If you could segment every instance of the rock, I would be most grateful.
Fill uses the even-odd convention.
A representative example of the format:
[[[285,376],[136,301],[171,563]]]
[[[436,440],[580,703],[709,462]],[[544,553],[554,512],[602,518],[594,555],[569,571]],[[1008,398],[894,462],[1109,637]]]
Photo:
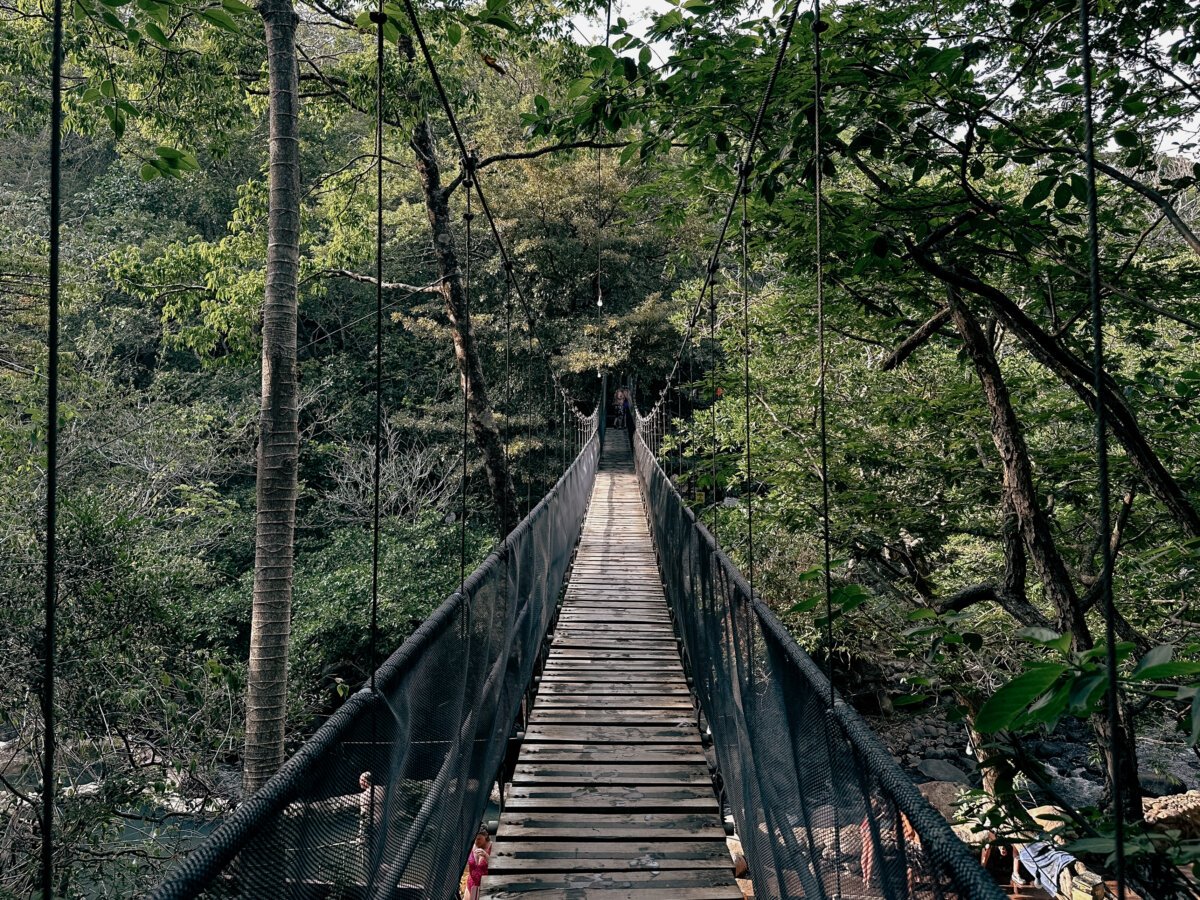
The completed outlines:
[[[1159,798],[1186,793],[1187,788],[1182,780],[1172,774],[1164,774],[1160,775],[1142,775],[1139,779],[1143,794],[1152,798]]]
[[[947,762],[937,759],[924,759],[917,767],[921,773],[936,781],[952,782],[968,786],[970,782],[969,776],[959,768]]]
[[[734,857],[734,878],[746,878],[749,872],[749,866],[744,856],[739,853]]]
[[[1176,829],[1180,830],[1184,840],[1200,838],[1200,789],[1158,798],[1147,798],[1143,800],[1144,817],[1147,824],[1159,830]]]
[[[932,781],[917,786],[918,790],[945,819],[952,822],[956,816],[957,799],[963,788],[962,784],[950,781]]]

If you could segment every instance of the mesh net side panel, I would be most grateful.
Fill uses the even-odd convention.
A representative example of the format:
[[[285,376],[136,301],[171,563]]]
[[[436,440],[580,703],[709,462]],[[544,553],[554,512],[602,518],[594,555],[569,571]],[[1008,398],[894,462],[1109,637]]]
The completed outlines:
[[[376,671],[377,694],[364,687],[346,702],[257,794],[247,800],[153,892],[155,900],[198,897],[259,898],[456,898],[465,857],[486,809],[489,796],[554,613],[557,599],[582,523],[597,466],[599,442],[594,436],[551,492],[445,603]]]
[[[639,436],[635,442],[637,472],[645,493],[666,591],[701,707],[710,727],[724,798],[732,814],[758,897],[832,900],[836,898],[913,898],[1003,900],[1004,894],[905,775],[858,714],[838,697],[831,710],[828,680],[749,586],[703,525],[699,524]]]

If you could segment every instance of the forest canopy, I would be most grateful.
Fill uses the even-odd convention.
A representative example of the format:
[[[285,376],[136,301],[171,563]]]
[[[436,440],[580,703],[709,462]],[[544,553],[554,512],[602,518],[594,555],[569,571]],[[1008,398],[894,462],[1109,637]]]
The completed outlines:
[[[905,736],[917,720],[950,725],[969,781],[1013,819],[1030,793],[1088,811],[1098,859],[1110,851],[1114,771],[1122,781],[1134,855],[1196,861],[1200,837],[1143,827],[1143,795],[1200,787],[1200,510],[1200,7],[1182,0],[1101,3],[1093,19],[1098,285],[1105,313],[1103,379],[1093,383],[1085,127],[1076,3],[978,0],[859,0],[825,7],[820,30],[805,5],[775,80],[776,51],[792,7],[689,0],[642,9],[511,0],[420,6],[420,21],[469,154],[465,161],[404,6],[384,3],[382,70],[370,5],[339,1],[71,0],[64,25],[58,598],[58,867],[63,897],[141,893],[369,677],[374,455],[380,446],[380,646],[394,650],[551,486],[579,445],[560,385],[585,417],[600,401],[600,380],[635,386],[642,413],[659,410],[661,464],[738,564],[754,567],[756,588],[918,779],[923,749]],[[0,669],[0,896],[30,896],[37,876],[43,558],[45,541],[51,15],[41,0],[0,1]],[[275,737],[255,731],[258,610],[284,601],[282,714]],[[1122,707],[1116,734],[1105,716],[1105,558],[1110,555]],[[741,205],[723,245],[714,250],[767,83],[773,84]],[[263,581],[266,502],[282,512],[287,590]],[[1111,527],[1100,527],[1095,412],[1105,413],[1112,489]],[[472,178],[484,182],[503,250],[479,210],[465,219]],[[376,288],[382,301],[381,422],[375,420]],[[823,487],[829,488],[830,612],[825,606]],[[276,483],[264,478],[274,439],[284,460]],[[820,99],[813,66],[816,30],[823,44]],[[1064,742],[1084,747],[1069,766],[1055,755]]]

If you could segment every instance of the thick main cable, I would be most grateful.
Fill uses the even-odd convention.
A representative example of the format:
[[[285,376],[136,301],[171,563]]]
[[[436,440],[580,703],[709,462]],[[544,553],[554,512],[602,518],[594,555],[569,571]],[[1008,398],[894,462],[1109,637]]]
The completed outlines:
[[[51,900],[54,894],[53,852],[54,848],[54,806],[56,798],[55,763],[56,746],[55,723],[56,632],[57,624],[57,532],[59,377],[59,317],[60,283],[62,102],[63,36],[63,0],[54,0],[52,25],[51,114],[49,223],[47,410],[47,488],[45,510],[46,535],[41,700],[43,727],[43,750],[40,824],[41,834],[40,880],[43,900]]]
[[[1079,11],[1084,119],[1084,157],[1087,188],[1088,284],[1091,312],[1093,389],[1098,400],[1095,406],[1095,439],[1098,473],[1100,546],[1101,550],[1100,603],[1105,622],[1108,728],[1111,742],[1109,780],[1112,787],[1112,800],[1115,831],[1115,871],[1118,900],[1124,900],[1126,893],[1126,868],[1124,786],[1122,782],[1122,758],[1119,685],[1117,668],[1115,622],[1116,613],[1112,587],[1113,555],[1110,542],[1111,524],[1110,478],[1107,439],[1107,416],[1104,401],[1104,378],[1103,309],[1100,291],[1098,208],[1096,189],[1093,96],[1093,64],[1090,29],[1090,0],[1080,0]]]

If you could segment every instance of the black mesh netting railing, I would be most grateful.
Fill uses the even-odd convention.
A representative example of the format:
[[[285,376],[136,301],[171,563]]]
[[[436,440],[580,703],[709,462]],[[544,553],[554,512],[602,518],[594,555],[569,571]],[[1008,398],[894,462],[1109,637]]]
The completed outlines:
[[[156,899],[197,897],[280,898],[416,898],[439,900],[455,897],[469,847],[478,830],[547,637],[595,477],[602,424],[596,414],[587,425],[592,437],[553,489],[483,563],[377,671],[375,694],[367,687],[357,692],[323,725],[260,791],[247,800],[153,892]]]
[[[858,714],[838,697],[831,709],[829,681],[749,585],[680,496],[639,435],[635,440],[637,472],[644,490],[666,590],[700,706],[710,728],[724,795],[734,819],[758,898],[887,898],[974,898],[1002,900],[1004,894],[915,787]]]

